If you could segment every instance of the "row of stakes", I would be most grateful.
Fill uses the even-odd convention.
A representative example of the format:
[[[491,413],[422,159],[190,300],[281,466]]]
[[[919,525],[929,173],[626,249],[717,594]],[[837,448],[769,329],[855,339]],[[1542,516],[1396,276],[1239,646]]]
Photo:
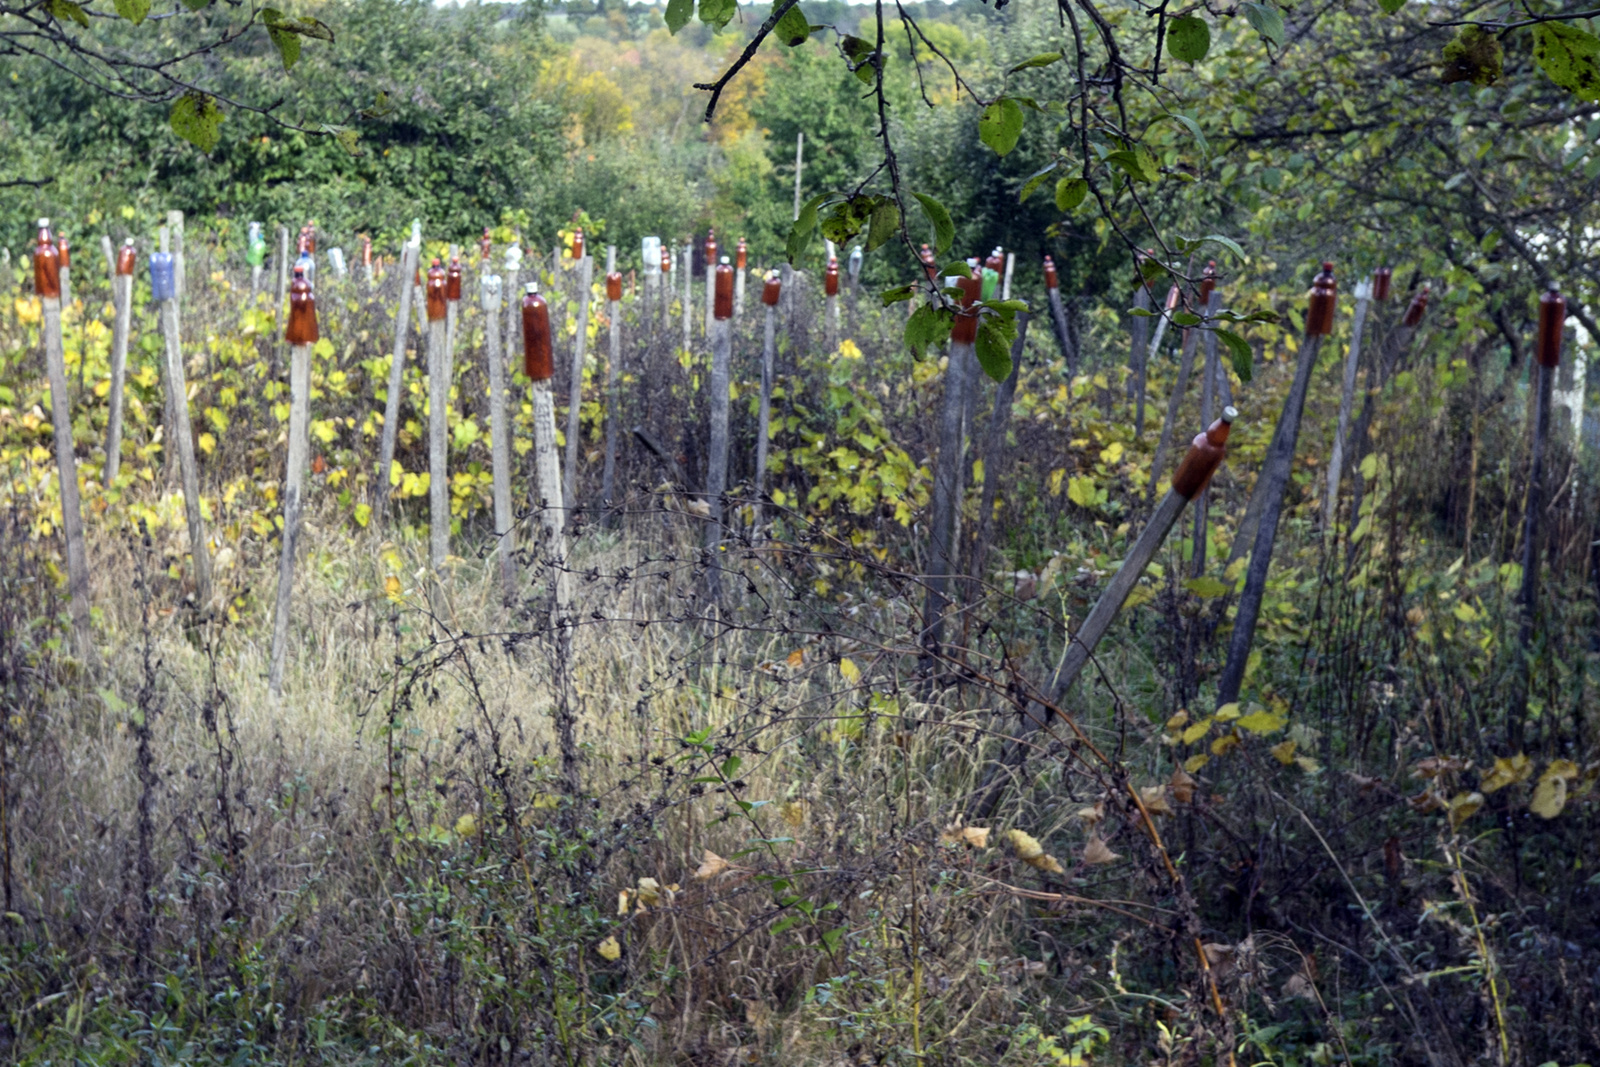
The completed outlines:
[[[313,286],[315,235],[303,228],[288,293],[291,402],[282,545],[270,677],[273,693],[281,692],[294,564],[309,456],[310,348],[319,338]],[[557,460],[550,310],[536,282],[527,282],[520,304],[525,373],[532,384],[535,472],[540,532],[553,567],[557,612],[568,613],[571,593],[565,578],[565,512],[570,509],[578,427],[569,425],[566,476]],[[33,260],[36,294],[40,297],[66,540],[71,617],[81,637],[87,638],[90,597],[60,323],[63,289],[69,283],[68,248],[41,218]],[[1227,382],[1208,367],[1201,416],[1206,429],[1194,438],[1165,496],[1076,638],[1050,689],[1060,699],[1190,499],[1201,497],[1223,457],[1234,407],[1211,419],[1212,382]],[[1336,288],[1329,262],[1313,283],[1297,374],[1263,469],[1262,514],[1248,540],[1243,526],[1234,553],[1255,549],[1233,636],[1247,654],[1283,498],[1270,485],[1287,479],[1310,375],[1323,338],[1332,331]],[[742,295],[746,252],[740,241],[738,270],[717,251],[714,234],[707,241],[707,322],[711,345],[710,453],[704,494],[709,593],[718,599],[728,450],[730,325]],[[459,256],[447,268],[436,258],[422,279],[419,225],[400,257],[402,277],[410,273],[423,291],[429,382],[450,381],[455,313],[462,295]],[[1532,480],[1525,520],[1525,553],[1534,551],[1554,367],[1559,365],[1566,303],[1553,286],[1541,299]],[[490,373],[495,527],[507,591],[515,580],[504,373],[499,330],[486,330]],[[979,301],[1008,293],[1014,258],[996,251],[964,278],[945,279],[962,293],[951,339],[951,366],[973,364]],[[168,251],[163,227],[161,248],[149,256],[150,279],[166,342],[163,369],[169,398],[186,396],[177,309],[183,258]],[[182,479],[198,602],[210,601],[210,569],[186,402],[168,406]],[[135,251],[130,238],[115,257],[111,416],[107,447],[107,479],[115,478]],[[446,405],[429,404],[430,557],[437,574],[450,559]],[[1346,362],[1329,497],[1335,494],[1368,304],[1387,298],[1391,274],[1383,269],[1357,288],[1353,336]],[[757,491],[765,482],[776,311],[783,287],[777,271],[762,279],[766,315],[756,467]],[[392,462],[412,286],[402,286],[379,472],[382,486]],[[941,502],[945,456],[935,474],[931,539],[930,625],[943,617],[940,542],[949,540],[953,501]],[[1053,324],[1066,349],[1056,269],[1047,255],[1044,270]],[[483,269],[480,300],[492,324],[501,304],[501,278]],[[1178,303],[1173,286],[1153,344],[1135,335],[1135,362],[1155,351]],[[1400,317],[1401,344],[1408,342],[1428,302],[1425,288]],[[570,255],[583,269],[580,316],[587,316],[587,265],[581,229],[574,236]],[[252,224],[249,258],[257,288],[265,251],[258,224]],[[607,400],[614,396],[621,366],[614,313]],[[604,294],[614,306],[624,295],[612,249]],[[1210,267],[1199,291],[1208,318],[1220,310]],[[660,252],[660,276],[670,277],[673,258],[655,237],[645,239],[643,252]],[[838,260],[830,251],[823,292],[838,297]],[[1525,564],[1523,598],[1530,616],[1537,566]],[[584,329],[578,330],[572,390],[580,390]],[[608,489],[616,448],[608,424],[606,466]],[[931,251],[921,256],[931,284],[938,284]],[[946,388],[945,408],[962,404],[961,390]],[[1150,307],[1149,285],[1139,285],[1134,303]],[[1185,338],[1184,371],[1190,365],[1195,330]],[[507,252],[507,270],[514,278],[521,257]],[[372,277],[370,241],[363,239],[363,261]],[[686,339],[692,302],[686,284],[684,306]],[[490,242],[487,229],[480,245],[487,266]],[[568,421],[575,422],[579,397],[573,396]],[[1221,685],[1226,699],[1231,682],[1225,669]],[[342,255],[329,257],[342,275]]]

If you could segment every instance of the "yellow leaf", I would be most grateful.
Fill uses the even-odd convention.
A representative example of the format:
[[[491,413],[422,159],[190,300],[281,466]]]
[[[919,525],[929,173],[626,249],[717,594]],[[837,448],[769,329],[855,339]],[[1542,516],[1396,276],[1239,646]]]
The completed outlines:
[[[850,658],[842,658],[839,664],[840,674],[850,686],[858,684],[861,676],[860,670]]]
[[[804,659],[804,651],[800,649],[796,649],[789,654],[786,658],[786,663],[789,668],[794,669],[798,669],[803,665]]]
[[[1195,780],[1184,768],[1174,768],[1168,784],[1173,796],[1179,803],[1186,804],[1191,803],[1197,784]]]
[[[797,829],[802,826],[805,821],[807,812],[807,802],[803,801],[786,801],[779,806],[779,814],[790,827]]]
[[[398,603],[401,599],[402,589],[402,585],[399,579],[394,575],[388,575],[385,580],[385,592],[388,599]]]
[[[1535,789],[1529,804],[1529,810],[1546,819],[1553,819],[1561,813],[1567,800],[1567,783],[1565,778],[1542,777]]]
[[[1519,752],[1516,756],[1496,758],[1492,769],[1480,779],[1479,790],[1485,794],[1490,794],[1508,786],[1525,781],[1533,773],[1533,761],[1527,756]]]
[[[1213,755],[1222,756],[1239,746],[1241,742],[1239,736],[1235,733],[1229,733],[1213,741],[1210,747]]]
[[[1085,825],[1091,828],[1104,819],[1104,802],[1100,801],[1092,806],[1081,809],[1076,813],[1078,818],[1083,821]]]
[[[1183,743],[1190,744],[1203,738],[1210,730],[1213,724],[1211,719],[1207,718],[1191,726],[1180,735]]]
[[[1102,839],[1097,835],[1091,837],[1086,844],[1083,854],[1083,860],[1086,864],[1097,865],[1110,864],[1121,857],[1117,854],[1112,852]]]
[[[1225,722],[1232,721],[1240,717],[1239,704],[1236,702],[1231,702],[1223,705],[1216,710],[1215,717],[1218,721]]]
[[[961,838],[972,848],[980,849],[988,847],[988,840],[991,830],[986,827],[967,827],[962,831]]]
[[[1244,716],[1238,719],[1236,726],[1259,736],[1274,733],[1283,729],[1287,723],[1287,716],[1279,712],[1270,710],[1260,710]]]
[[[628,914],[630,907],[630,903],[632,892],[630,889],[624,888],[619,891],[617,914],[620,916]]]
[[[197,437],[197,442],[202,452],[208,456],[214,453],[216,445],[216,438],[210,432],[203,432]]]
[[[603,958],[609,961],[614,961],[621,957],[621,947],[615,936],[609,936],[598,944],[597,951]]]
[[[1211,756],[1204,753],[1199,753],[1188,758],[1183,765],[1183,769],[1190,774],[1197,773],[1202,769],[1210,762]]]
[[[1186,709],[1181,709],[1167,721],[1164,727],[1168,732],[1175,732],[1189,723],[1189,715]]]
[[[1321,766],[1319,762],[1311,757],[1305,756],[1297,756],[1294,761],[1304,772],[1310,774],[1315,773],[1321,770]]]
[[[1045,854],[1042,846],[1035,838],[1020,829],[1013,829],[1006,832],[1005,836],[1010,842],[1019,859],[1027,861]]]
[[[1474,814],[1482,807],[1485,798],[1479,791],[1465,794],[1459,794],[1450,800],[1448,814],[1451,828],[1456,829],[1463,822]]]
[[[1166,798],[1165,786],[1160,784],[1140,788],[1140,797],[1146,810],[1151,816],[1162,815],[1173,815],[1173,810]]]
[[[707,848],[703,853],[703,859],[701,864],[691,876],[696,880],[704,881],[715,877],[729,870],[731,866],[727,860]]]
[[[655,907],[660,903],[661,890],[659,882],[655,878],[643,877],[637,880],[637,895],[642,910],[645,906]]]
[[[461,816],[457,819],[454,829],[457,835],[463,837],[474,836],[477,832],[477,824],[475,816],[469,813]]]
[[[1028,864],[1040,870],[1050,873],[1063,874],[1065,869],[1052,855],[1043,854],[1026,860]]]
[[[1297,742],[1293,740],[1286,740],[1268,750],[1277,761],[1286,766],[1293,764]]]

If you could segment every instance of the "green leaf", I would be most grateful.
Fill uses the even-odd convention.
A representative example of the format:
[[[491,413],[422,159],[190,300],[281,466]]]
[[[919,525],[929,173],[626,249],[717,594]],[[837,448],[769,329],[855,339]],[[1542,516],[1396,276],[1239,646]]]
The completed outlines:
[[[279,52],[285,71],[290,70],[299,59],[301,52],[301,36],[331,42],[335,39],[332,30],[318,19],[307,16],[290,18],[277,8],[268,7],[261,10],[261,20],[267,29],[272,42]]]
[[[1049,52],[1036,55],[1010,68],[1008,73],[1016,73],[1026,69],[1044,67],[1056,63],[1064,57],[1062,52]]]
[[[1281,48],[1285,35],[1284,22],[1281,13],[1269,3],[1246,2],[1242,6],[1248,22],[1264,39]]]
[[[773,32],[780,42],[790,47],[795,47],[806,42],[810,34],[810,27],[798,3],[788,9],[775,25]],[[780,6],[782,0],[774,0],[774,11]]]
[[[1403,6],[1406,0],[1378,0],[1379,6],[1386,14],[1393,15]]]
[[[169,123],[175,133],[197,146],[203,152],[208,153],[218,144],[219,130],[224,114],[209,95],[192,91],[177,100],[170,113]]]
[[[1183,16],[1171,20],[1168,26],[1166,44],[1169,55],[1176,60],[1195,64],[1203,59],[1209,50],[1211,39],[1209,26],[1203,19],[1193,16]]]
[[[1023,114],[1021,106],[1014,100],[1003,98],[987,106],[980,117],[979,126],[980,140],[1003,158],[1016,146],[1023,127]]]
[[[698,7],[698,17],[701,22],[710,25],[719,30],[727,25],[737,11],[737,0],[699,0]]]
[[[1215,577],[1207,575],[1189,579],[1183,583],[1184,587],[1199,597],[1205,599],[1220,597],[1229,591],[1229,587]]]
[[[1025,202],[1045,179],[1060,166],[1060,161],[1053,161],[1030,176],[1024,183],[1019,192],[1019,203]]]
[[[1236,333],[1222,329],[1216,329],[1216,335],[1229,349],[1234,370],[1242,382],[1248,383],[1253,377],[1253,352],[1248,342]]]
[[[1010,345],[1015,332],[1014,324],[1008,324],[1005,319],[985,316],[978,327],[975,350],[980,365],[988,376],[996,382],[1002,382],[1010,375],[1012,368]]]
[[[879,202],[879,197],[860,195],[839,202],[821,223],[821,232],[824,237],[838,245],[843,245],[854,239],[867,225]]]
[[[1600,38],[1564,22],[1544,22],[1534,25],[1534,58],[1552,81],[1581,99],[1589,101],[1600,101]]]
[[[1172,117],[1186,127],[1194,138],[1202,154],[1209,156],[1209,144],[1196,120],[1189,115],[1177,114]]]
[[[1081,178],[1063,178],[1058,181],[1055,190],[1055,204],[1061,212],[1068,213],[1077,208],[1084,200],[1088,192],[1088,182]]]
[[[742,764],[742,759],[737,756],[729,756],[721,766],[720,771],[723,777],[730,779],[737,777]]]
[[[1204,321],[1201,317],[1193,313],[1185,311],[1177,311],[1172,316],[1172,320],[1173,324],[1181,327],[1191,327],[1199,325]]]
[[[358,156],[363,154],[359,146],[359,131],[352,127],[345,127],[323,124],[321,128],[322,132],[332,135],[345,150],[352,156]]]
[[[1229,251],[1241,261],[1245,262],[1248,258],[1240,245],[1232,239],[1224,235],[1218,234],[1210,234],[1202,238],[1202,242],[1212,242],[1220,245]]]
[[[1106,162],[1122,170],[1133,180],[1152,184],[1160,179],[1159,166],[1152,155],[1143,145],[1131,149],[1123,149],[1112,152],[1105,157]]]
[[[787,240],[786,250],[788,262],[793,266],[804,255],[810,244],[817,225],[818,208],[829,194],[819,194],[804,205],[792,227]]]
[[[911,284],[907,284],[886,290],[880,294],[882,305],[887,307],[900,302],[909,300],[914,296],[915,286]]]
[[[148,14],[151,7],[151,0],[115,0],[115,8],[119,15],[136,26],[140,25]]]
[[[936,307],[931,304],[923,304],[909,316],[904,332],[905,343],[915,358],[920,360],[928,347],[942,345],[950,334],[954,316],[952,310]]]
[[[932,197],[921,193],[911,194],[916,198],[934,229],[934,239],[933,246],[936,254],[941,255],[950,247],[954,240],[955,230],[951,216],[941,203]]]
[[[873,211],[870,217],[865,251],[872,252],[893,238],[898,230],[900,223],[900,213],[898,205],[891,199],[884,197]]]
[[[694,0],[668,0],[664,16],[664,20],[670,34],[675,35],[688,23],[694,12]]]
[[[212,0],[182,0],[185,7],[192,11],[198,11],[210,6]]]
[[[58,21],[70,20],[76,22],[82,27],[88,29],[89,21],[87,14],[81,6],[71,0],[50,0],[49,9],[53,17]]]
[[[279,52],[284,71],[288,72],[298,62],[301,52],[301,43],[298,35],[269,22],[268,27],[269,38]]]

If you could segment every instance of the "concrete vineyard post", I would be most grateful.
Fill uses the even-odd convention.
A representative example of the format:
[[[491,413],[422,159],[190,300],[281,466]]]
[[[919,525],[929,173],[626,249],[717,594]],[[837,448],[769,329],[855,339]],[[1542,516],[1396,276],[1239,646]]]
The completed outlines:
[[[661,285],[664,256],[659,237],[645,236],[641,243],[641,264],[644,276],[644,293],[643,306],[637,312],[636,320],[642,328],[640,332],[653,336],[656,330],[657,305],[661,297]]]
[[[131,321],[135,256],[134,241],[129,237],[116,256],[113,279],[114,324],[113,328],[107,435],[105,451],[106,460],[103,481],[107,489],[114,487],[119,471],[127,355]]]
[[[765,277],[761,299],[764,307],[764,332],[754,481],[757,499],[753,527],[759,530],[761,501],[766,497],[766,473],[769,446],[771,405],[775,359],[775,336],[777,309],[781,293],[780,273],[769,270]]]
[[[798,220],[801,208],[803,160],[804,156],[804,133],[800,131],[797,136],[795,163],[794,196],[793,218]]]
[[[419,245],[413,241],[403,247],[399,275],[399,305],[396,313],[391,363],[388,376],[380,454],[372,504],[380,525],[384,518],[391,489],[391,476],[396,445],[403,388],[403,375],[414,290],[413,280],[420,252]]]
[[[1544,465],[1550,427],[1553,385],[1562,353],[1566,315],[1566,300],[1553,283],[1540,298],[1538,329],[1534,352],[1537,365],[1534,424],[1529,479],[1523,520],[1522,579],[1518,598],[1521,615],[1519,622],[1519,642],[1525,647],[1531,642],[1536,623],[1539,571],[1541,563],[1540,540],[1540,513],[1544,506]]]
[[[1328,466],[1323,511],[1323,529],[1325,534],[1333,532],[1344,453],[1344,443],[1349,430],[1365,324],[1374,289],[1373,282],[1357,283],[1354,291],[1355,303],[1351,337],[1343,370],[1342,387],[1336,432],[1332,444]]]
[[[714,318],[715,281],[718,262],[719,248],[714,229],[709,229],[703,249],[705,280],[705,303],[703,328],[705,336],[710,337]]]
[[[964,293],[952,330],[937,432],[938,447],[933,480],[928,540],[928,561],[925,578],[926,592],[921,640],[924,665],[929,670],[942,651],[943,618],[948,604],[947,589],[953,567],[956,512],[962,453],[962,425],[970,368],[976,365],[974,345],[978,326],[978,310],[973,307],[981,293],[981,277],[975,270],[970,276],[952,280]]]
[[[489,260],[485,255],[480,278],[480,302],[483,310],[490,399],[491,470],[494,525],[503,599],[508,604],[513,601],[516,589],[516,575],[514,513],[511,499],[510,456],[511,422],[507,415],[507,385],[505,365],[505,347],[502,343],[500,316],[502,297],[502,278],[489,272]]]
[[[623,371],[623,356],[621,332],[621,304],[623,285],[622,275],[616,269],[616,246],[608,246],[605,289],[609,335],[604,422],[605,453],[602,480],[602,504],[609,510],[615,501],[615,487],[614,482],[619,432],[620,408],[620,382]]]
[[[204,611],[211,601],[211,562],[205,533],[181,347],[179,312],[174,258],[170,253],[158,252],[150,257],[152,295],[159,305],[165,344],[165,387],[169,395],[170,432],[166,436],[166,447],[175,451],[182,482],[191,552],[194,569],[197,605]]]
[[[564,502],[569,511],[578,507],[576,491],[577,465],[581,443],[581,406],[583,371],[585,363],[592,283],[593,256],[583,255],[576,265],[579,307],[572,352],[569,386],[569,405],[567,415],[565,461],[563,476]],[[575,250],[582,251],[581,230],[574,244]]]
[[[450,491],[448,475],[448,417],[450,382],[448,373],[447,282],[446,272],[439,259],[435,258],[427,275],[426,292],[426,309],[428,321],[428,357],[430,544],[430,562],[435,573],[442,571],[450,553]]]
[[[290,395],[291,401],[284,486],[280,561],[269,674],[269,689],[274,697],[281,697],[291,607],[296,554],[304,504],[305,476],[309,461],[309,406],[312,348],[319,336],[314,296],[303,269],[296,268],[290,290],[290,308],[285,340],[290,346]]]
[[[687,354],[693,351],[691,334],[692,312],[693,305],[692,294],[693,271],[692,266],[692,247],[687,242],[682,249],[682,273],[683,277],[682,308],[683,350]]]
[[[709,382],[709,451],[705,500],[709,510],[704,542],[707,553],[708,599],[715,604],[721,595],[721,561],[726,483],[729,453],[730,376],[731,372],[731,320],[733,312],[734,273],[727,257],[722,257],[712,276],[713,314],[711,337],[711,372]]]
[[[514,240],[504,253],[502,291],[505,296],[505,320],[502,347],[508,358],[510,353],[517,351],[520,341],[520,302],[517,296],[521,284],[519,280],[520,267],[524,254],[518,241]]]
[[[977,525],[967,572],[975,582],[981,582],[994,522],[994,514],[1000,486],[1007,478],[1009,453],[1006,447],[1006,436],[1020,374],[1030,319],[1028,312],[1018,312],[1016,316],[1016,334],[1011,347],[1012,369],[997,389],[979,458],[983,471],[983,476]],[[1002,299],[1009,299],[1010,262],[1002,284]]]
[[[1145,371],[1149,345],[1150,317],[1138,313],[1150,311],[1152,300],[1148,284],[1139,276],[1136,281],[1136,290],[1134,296],[1134,313],[1130,319],[1130,365],[1132,372],[1127,380],[1130,397],[1135,403],[1135,436],[1142,436],[1145,398]],[[1138,262],[1144,263],[1141,255]]]
[[[1320,348],[1332,329],[1336,308],[1336,287],[1332,262],[1324,262],[1313,283],[1305,320],[1305,336],[1301,346],[1296,374],[1262,467],[1256,489],[1261,502],[1244,589],[1237,607],[1226,664],[1218,682],[1217,705],[1224,705],[1238,700],[1267,583],[1285,493],[1290,479],[1307,391]]]
[[[1078,372],[1077,354],[1071,343],[1060,293],[1058,273],[1052,257],[1045,255],[1043,267],[1046,287],[1048,308],[1054,334],[1067,366],[1069,392],[1072,379],[1076,377]]]
[[[537,504],[545,558],[549,561],[555,602],[558,612],[565,616],[570,584],[565,568],[566,557],[564,496],[555,437],[555,420],[551,380],[555,371],[548,304],[540,294],[537,282],[528,282],[521,306],[524,347],[524,370],[532,383],[535,478],[534,500]]]
[[[33,255],[34,285],[42,306],[44,350],[51,395],[51,415],[68,577],[69,607],[77,637],[85,652],[89,650],[90,592],[69,393],[65,367],[61,319],[61,275],[59,250],[51,238],[48,218],[38,221],[38,239]]]

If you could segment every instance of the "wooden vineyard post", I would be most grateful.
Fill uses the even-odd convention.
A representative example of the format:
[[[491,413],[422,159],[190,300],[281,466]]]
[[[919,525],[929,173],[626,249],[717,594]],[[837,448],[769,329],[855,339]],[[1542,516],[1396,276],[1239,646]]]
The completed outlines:
[[[735,264],[734,319],[742,319],[744,312],[748,255],[747,244],[745,238],[740,238],[736,247]]]
[[[290,307],[285,339],[290,346],[290,406],[287,458],[285,471],[280,561],[269,674],[269,690],[274,697],[281,697],[292,599],[295,562],[304,504],[305,476],[309,460],[309,408],[312,347],[319,337],[314,295],[302,268],[296,268],[290,288]]]
[[[704,542],[707,553],[707,589],[709,602],[716,605],[721,595],[721,561],[726,482],[729,456],[729,435],[731,352],[731,325],[734,283],[733,270],[726,257],[722,257],[711,279],[714,301],[711,334],[711,371],[709,383],[709,451],[705,500],[709,510]]]
[[[59,250],[51,238],[48,218],[38,219],[38,238],[33,257],[35,292],[42,304],[44,350],[51,395],[51,413],[68,578],[69,609],[78,641],[86,653],[89,649],[90,592],[72,423],[71,404],[66,375],[61,320],[62,294]]]
[[[642,335],[654,336],[656,329],[657,306],[661,298],[662,269],[667,263],[659,237],[645,236],[641,243],[641,262],[644,278],[644,296],[642,308],[638,309],[636,320],[640,327]]]
[[[1071,381],[1077,376],[1078,370],[1077,352],[1072,345],[1060,293],[1058,273],[1052,257],[1046,254],[1043,268],[1046,287],[1048,308],[1053,331],[1067,367],[1068,387],[1070,396]]]
[[[505,321],[502,347],[508,361],[519,346],[520,302],[516,295],[520,290],[520,265],[525,255],[518,241],[514,240],[504,253],[503,267],[504,273],[502,291],[505,297]],[[508,448],[510,438],[508,433]]]
[[[609,339],[609,347],[606,378],[604,425],[605,451],[601,493],[603,507],[610,509],[615,501],[615,470],[618,444],[620,412],[620,383],[623,370],[623,354],[621,332],[621,304],[623,285],[622,274],[616,270],[616,246],[608,246],[605,285]]]
[[[1219,364],[1216,335],[1213,325],[1221,308],[1221,294],[1214,289],[1215,277],[1211,279],[1213,287],[1207,295],[1205,306],[1206,324],[1201,330],[1204,359],[1201,410],[1201,425],[1210,425],[1217,400],[1218,383],[1225,380]],[[1191,576],[1196,577],[1203,575],[1206,569],[1208,530],[1209,485],[1198,492],[1195,499],[1191,565]],[[1231,410],[1231,405],[1224,401],[1224,407]]]
[[[521,304],[524,350],[524,371],[532,383],[535,478],[534,499],[538,506],[539,522],[545,557],[551,567],[551,587],[558,614],[564,618],[568,608],[570,580],[566,572],[565,510],[560,468],[555,438],[555,418],[551,383],[554,367],[548,303],[539,293],[538,282],[528,282]]]
[[[451,246],[449,263],[446,273],[446,338],[445,345],[447,382],[453,375],[453,360],[455,348],[456,328],[460,313],[460,304],[462,296],[462,269],[459,255],[455,246]]]
[[[1519,623],[1519,642],[1525,650],[1532,641],[1536,622],[1540,561],[1540,514],[1544,504],[1544,463],[1549,434],[1553,385],[1562,352],[1566,315],[1566,300],[1552,283],[1540,299],[1538,333],[1535,349],[1537,376],[1531,462],[1523,523],[1522,578],[1518,599],[1521,616]]]
[[[1078,630],[1067,637],[1068,644],[1048,687],[1049,703],[1058,707],[1073,683],[1092,658],[1098,646],[1189,501],[1204,491],[1226,455],[1226,443],[1238,412],[1228,406],[1219,418],[1193,439],[1189,449],[1174,474],[1168,491]],[[1031,747],[1029,737],[1046,726],[1053,713],[1039,703],[1029,703],[1017,730],[1017,736],[1008,744],[996,768],[977,791],[967,813],[969,818],[987,818],[994,810],[1011,770],[1022,765]]]
[[[978,324],[978,311],[973,307],[981,294],[981,277],[976,272],[955,282],[962,291],[961,310],[957,313],[952,331],[938,426],[938,444],[931,498],[927,566],[925,578],[926,591],[921,642],[924,663],[929,672],[942,651],[943,619],[948,604],[947,589],[955,557],[954,546],[957,500],[962,458],[962,424],[970,368],[977,366],[974,346]]]
[[[157,252],[150,257],[152,296],[159,304],[165,347],[165,387],[169,397],[170,430],[166,435],[166,446],[175,452],[184,492],[186,517],[194,570],[197,605],[203,610],[209,605],[211,593],[211,564],[204,525],[181,347],[180,325],[174,256],[166,252]]]
[[[1179,409],[1188,388],[1199,338],[1199,329],[1185,327],[1182,337],[1179,371],[1168,400],[1168,405],[1152,464],[1150,480],[1147,486],[1146,501],[1153,501],[1155,490],[1164,472],[1168,451],[1171,446]],[[1210,261],[1205,269],[1199,290],[1202,306],[1208,301],[1215,284],[1215,261]],[[1179,305],[1175,299],[1169,299],[1168,315],[1172,315]],[[1176,297],[1179,291],[1175,285],[1171,293]]]
[[[171,252],[174,258],[175,286],[176,298],[181,302],[186,293],[185,214],[180,210],[168,210],[167,215],[167,225],[171,233]]]
[[[502,342],[500,319],[503,285],[501,277],[490,273],[490,260],[485,254],[480,277],[480,302],[483,310],[490,399],[491,472],[494,526],[504,603],[512,604],[516,593],[515,522],[511,497],[510,454],[511,422],[507,414],[507,390],[505,346]]]
[[[683,352],[688,353],[693,352],[691,332],[693,300],[692,295],[693,270],[692,265],[692,246],[686,242],[682,250],[682,265],[683,283],[682,306]]]
[[[111,358],[111,370],[105,464],[103,481],[106,488],[113,488],[119,473],[127,355],[131,322],[135,257],[134,241],[130,236],[116,255],[113,282],[114,319]]]
[[[661,249],[660,261],[659,310],[660,327],[664,332],[670,325],[670,306],[672,294],[672,272],[674,264],[674,256],[671,249],[663,245]]]
[[[435,586],[450,554],[450,491],[448,475],[448,417],[450,382],[448,362],[446,272],[439,259],[435,258],[428,272],[426,288],[426,307],[428,322],[428,367],[430,514],[430,562],[435,574]]]
[[[388,376],[384,419],[373,504],[379,523],[383,522],[390,493],[392,471],[397,438],[405,361],[413,295],[413,277],[416,272],[420,248],[414,240],[403,247],[399,277],[399,304],[396,315],[392,358]]]
[[[1264,594],[1285,494],[1289,483],[1308,386],[1323,340],[1331,333],[1336,307],[1336,288],[1332,262],[1324,262],[1314,281],[1305,321],[1305,332],[1295,376],[1262,467],[1256,491],[1261,497],[1260,519],[1254,535],[1246,581],[1237,609],[1226,664],[1218,682],[1218,706],[1238,701]]]
[[[1326,535],[1334,529],[1344,453],[1344,444],[1349,428],[1366,319],[1374,292],[1374,284],[1369,281],[1357,284],[1354,290],[1355,304],[1351,335],[1343,372],[1341,397],[1336,431],[1329,458],[1323,513],[1323,530]]]
[[[564,504],[569,511],[575,511],[578,505],[576,490],[577,466],[581,441],[581,409],[583,374],[586,356],[592,280],[593,257],[582,252],[581,229],[574,243],[574,250],[579,257],[576,262],[579,309],[573,345],[569,385],[569,404],[567,416],[564,473]]]
[[[781,293],[780,273],[770,269],[765,277],[761,299],[765,309],[763,348],[754,481],[757,498],[752,527],[759,530],[761,522],[761,503],[766,495],[766,473],[769,446],[771,405],[775,360],[775,334],[777,310]]]

